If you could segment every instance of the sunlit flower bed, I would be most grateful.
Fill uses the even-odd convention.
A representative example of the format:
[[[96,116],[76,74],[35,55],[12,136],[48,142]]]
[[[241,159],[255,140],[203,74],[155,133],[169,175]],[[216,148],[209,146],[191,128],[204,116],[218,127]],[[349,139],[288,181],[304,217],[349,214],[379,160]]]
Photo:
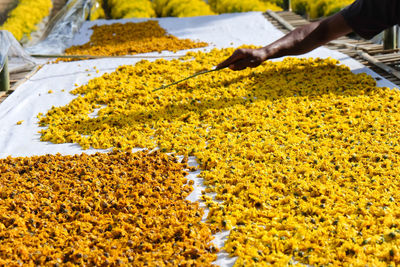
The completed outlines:
[[[154,153],[141,152],[133,154],[125,152],[89,155],[63,156],[59,155],[24,158],[0,159],[0,265],[5,266],[27,265],[56,266],[60,265],[113,266],[133,265],[138,266],[191,266],[194,262],[199,265],[208,266],[215,260],[217,250],[211,243],[211,229],[201,221],[203,210],[195,203],[184,200],[194,188],[186,181],[185,163],[179,163],[177,159],[158,152]]]
[[[111,17],[115,19],[124,18],[135,18],[166,17],[187,17],[229,13],[255,11],[260,11],[264,12],[268,10],[277,11],[281,11],[285,3],[281,0],[250,0],[246,1],[212,0],[207,1],[199,0],[142,0],[138,1],[118,0],[108,0],[108,5],[110,9]],[[317,18],[331,15],[338,12],[347,5],[351,4],[355,0],[292,0],[291,5],[293,11],[311,18]],[[96,9],[96,13],[93,18],[103,18],[97,14],[102,11],[102,9]]]
[[[137,23],[117,23],[109,25],[94,26],[92,27],[93,31],[89,42],[83,45],[75,46],[66,49],[65,53],[71,55],[122,55],[142,53],[167,50],[175,52],[179,50],[203,47],[207,46],[208,44],[204,42],[196,42],[189,39],[181,39],[169,34],[161,27],[159,25],[158,21],[149,20],[149,21]]]
[[[268,1],[252,0],[245,1],[237,0],[209,0],[208,2],[214,11],[218,13],[230,13],[241,12],[256,11],[260,11],[264,12],[268,10],[277,11],[281,11],[282,8],[273,3],[267,2]]]
[[[115,19],[126,18],[148,18],[155,17],[155,13],[152,4],[151,0],[138,0],[134,1],[128,0],[106,0],[111,11],[110,13],[111,17]]]
[[[153,0],[154,9],[158,17],[187,17],[198,16],[211,15],[215,14],[210,7],[205,1],[201,0]]]
[[[281,62],[265,62],[260,67],[239,72],[224,70],[207,74],[166,89],[152,92],[156,88],[204,69],[210,69],[232,53],[234,49],[222,49],[208,53],[192,52],[180,60],[141,61],[134,66],[123,66],[113,72],[94,79],[72,91],[77,97],[66,106],[53,108],[45,115],[39,115],[40,125],[48,127],[42,130],[42,140],[57,143],[75,142],[86,148],[114,148],[126,150],[136,147],[158,148],[162,151],[196,156],[202,170],[201,175],[208,187],[207,192],[215,192],[218,204],[206,195],[202,196],[211,210],[207,221],[212,225],[231,230],[225,249],[233,256],[238,256],[237,265],[270,263],[282,266],[292,260],[315,266],[331,265],[377,266],[400,263],[400,207],[397,203],[400,198],[400,145],[400,95],[399,91],[376,87],[375,79],[365,74],[354,74],[345,66],[340,66],[336,60],[286,58]]]
[[[46,17],[49,15],[52,7],[52,0],[20,0],[17,7],[10,12],[9,16],[4,24],[0,26],[0,30],[7,30],[11,32],[17,40],[21,40],[25,36],[29,38],[31,32],[35,31],[37,28],[36,26]]]
[[[355,0],[292,0],[292,8],[295,12],[306,15],[310,18],[317,18],[331,15],[338,12],[347,5],[351,4]]]
[[[105,12],[103,8],[103,1],[101,0],[95,0],[93,5],[90,11],[89,19],[91,20],[104,19],[106,18]]]

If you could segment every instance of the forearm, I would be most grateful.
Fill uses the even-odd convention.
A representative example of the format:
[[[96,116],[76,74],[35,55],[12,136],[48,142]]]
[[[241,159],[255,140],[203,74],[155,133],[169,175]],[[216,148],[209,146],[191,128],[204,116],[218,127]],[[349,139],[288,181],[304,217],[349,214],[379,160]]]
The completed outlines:
[[[217,65],[217,69],[228,67],[233,70],[241,70],[250,67],[258,67],[264,60],[290,55],[299,55],[310,51],[334,39],[352,32],[352,29],[347,24],[342,15],[339,13],[328,18],[318,22],[314,22],[294,30],[290,33],[280,39],[269,45],[259,49],[237,49],[229,58]]]
[[[351,32],[352,30],[347,24],[341,14],[337,14],[333,16],[318,22],[314,22],[294,30],[285,36],[271,44],[261,49],[265,51],[266,59],[276,58],[288,55],[298,55],[306,53],[339,37]]]

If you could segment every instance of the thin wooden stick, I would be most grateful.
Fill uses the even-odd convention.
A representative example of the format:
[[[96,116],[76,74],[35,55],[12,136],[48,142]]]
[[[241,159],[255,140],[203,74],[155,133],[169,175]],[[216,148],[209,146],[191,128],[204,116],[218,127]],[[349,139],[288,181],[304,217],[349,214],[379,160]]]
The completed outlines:
[[[379,60],[372,56],[364,52],[360,51],[357,51],[358,55],[372,64],[382,69],[383,70],[399,79],[400,79],[400,72],[385,64],[379,61]]]
[[[196,73],[183,79],[179,80],[169,84],[161,86],[161,87],[151,90],[154,92],[159,90],[164,89],[179,83],[195,77],[200,75],[212,72],[218,71],[223,69],[225,68],[220,68],[222,69],[217,69],[207,70],[199,72]]]

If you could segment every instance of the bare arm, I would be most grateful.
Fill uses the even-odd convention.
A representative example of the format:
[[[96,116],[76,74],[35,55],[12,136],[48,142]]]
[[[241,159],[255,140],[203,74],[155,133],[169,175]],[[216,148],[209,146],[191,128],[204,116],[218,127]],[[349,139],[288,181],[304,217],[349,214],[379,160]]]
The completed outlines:
[[[274,42],[260,49],[238,49],[227,59],[219,64],[218,64],[217,68],[221,68],[228,67],[233,70],[241,70],[247,67],[258,67],[264,60],[290,55],[298,55],[306,53],[330,41],[347,34],[352,31],[341,14],[339,13],[320,21],[314,22],[296,29]]]

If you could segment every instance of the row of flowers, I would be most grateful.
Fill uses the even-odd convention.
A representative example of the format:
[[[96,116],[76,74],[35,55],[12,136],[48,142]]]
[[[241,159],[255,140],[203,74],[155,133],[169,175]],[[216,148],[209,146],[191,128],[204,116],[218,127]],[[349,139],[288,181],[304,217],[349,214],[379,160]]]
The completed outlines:
[[[122,0],[106,0],[110,11],[110,16],[115,19],[127,18],[173,17],[186,17],[238,12],[257,11],[263,11],[268,10],[279,11],[283,5],[283,0],[252,0],[244,1],[234,0],[230,1],[226,0],[211,0],[207,3],[202,0],[140,0],[136,1]],[[7,21],[0,28],[12,32],[16,39],[21,40],[24,38],[29,39],[31,33],[37,29],[37,25],[46,17],[48,16],[52,7],[52,0],[21,0],[16,8],[12,10]],[[295,12],[314,18],[331,15],[352,2],[352,0],[341,0],[337,1],[331,0],[292,0],[292,7]],[[93,20],[106,17],[103,8],[103,0],[96,0],[92,10],[90,19]]]
[[[211,15],[215,14],[207,3],[201,0],[154,0],[153,5],[156,12],[157,16],[162,17],[186,17],[207,15]]]
[[[5,23],[1,27],[0,25],[0,30],[8,30],[14,35],[17,40],[21,40],[25,38],[29,39],[31,33],[37,29],[37,25],[46,17],[49,15],[52,7],[52,0],[20,0],[18,6],[10,12],[9,16]]]
[[[110,14],[113,18],[117,19],[122,18],[143,17],[144,18],[155,17],[155,12],[152,6],[152,3],[148,0],[139,0],[135,1],[123,0],[125,1],[117,0],[108,0],[108,5],[110,9]]]
[[[292,0],[292,6],[293,10],[299,14],[306,15],[310,18],[317,18],[331,15],[340,11],[344,7],[352,3],[354,0]]]
[[[244,1],[234,0],[230,1],[226,0],[210,0],[208,1],[198,0],[141,0],[133,2],[126,0],[106,0],[110,10],[110,16],[115,19],[123,18],[144,17],[184,17],[208,15],[226,13],[254,11],[263,11],[267,10],[280,11],[284,6],[284,0],[252,0]],[[299,14],[306,15],[311,18],[316,18],[330,15],[335,13],[352,2],[352,0],[341,0],[337,1],[331,0],[292,0],[292,9]]]
[[[270,1],[255,0],[243,1],[212,0],[207,3],[202,0],[141,0],[132,2],[127,0],[106,0],[110,11],[110,17],[114,19],[127,18],[136,18],[165,17],[186,17],[210,15],[226,13],[253,11],[264,11],[269,9],[271,10],[278,11],[282,9],[277,5],[281,2],[280,0]],[[99,8],[102,4],[101,0],[96,1],[101,4],[96,4],[93,10],[91,18],[92,19],[104,18],[104,11],[99,11]]]
[[[268,1],[252,0],[245,1],[235,0],[210,0],[209,3],[213,10],[214,10],[218,13],[233,13],[237,12],[258,11],[264,11],[269,10],[278,11],[283,10],[279,6],[275,4]]]

